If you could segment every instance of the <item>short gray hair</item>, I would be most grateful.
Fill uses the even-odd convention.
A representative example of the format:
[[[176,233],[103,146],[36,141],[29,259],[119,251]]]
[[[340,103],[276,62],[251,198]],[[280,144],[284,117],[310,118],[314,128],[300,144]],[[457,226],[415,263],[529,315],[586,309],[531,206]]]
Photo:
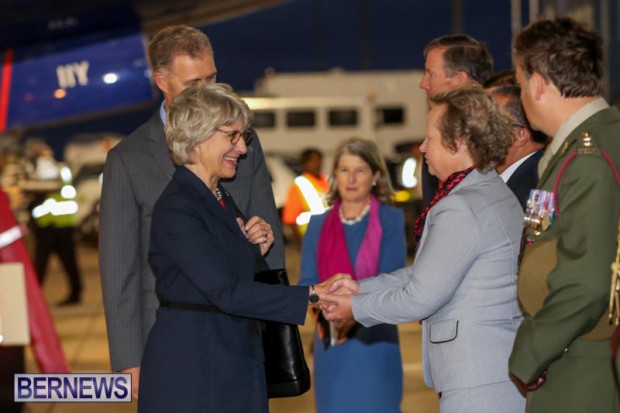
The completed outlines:
[[[206,85],[201,84],[188,87],[177,96],[168,109],[165,130],[169,148],[173,161],[177,165],[184,165],[192,162],[190,155],[194,148],[211,137],[216,129],[224,125],[231,125],[241,118],[243,122],[243,129],[248,129],[253,120],[253,114],[245,102],[235,93],[229,85],[221,83]]]

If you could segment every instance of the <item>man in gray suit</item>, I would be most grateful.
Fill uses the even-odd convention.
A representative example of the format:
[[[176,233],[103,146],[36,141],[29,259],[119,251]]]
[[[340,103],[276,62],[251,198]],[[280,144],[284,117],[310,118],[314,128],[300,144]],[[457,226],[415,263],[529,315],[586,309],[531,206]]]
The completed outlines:
[[[132,394],[137,399],[140,364],[144,345],[154,320],[158,302],[154,292],[155,279],[147,262],[151,216],[154,204],[170,180],[175,169],[168,151],[164,129],[167,108],[178,94],[190,84],[215,82],[217,74],[212,46],[207,36],[198,30],[182,25],[165,28],[153,37],[148,50],[153,80],[165,97],[160,109],[144,124],[110,151],[106,162],[101,203],[100,242],[100,267],[112,370],[132,373]],[[279,221],[268,174],[259,140],[255,136],[248,148],[246,157],[240,162],[236,176],[233,180],[223,184],[239,208],[248,217],[258,215],[271,224],[274,232],[275,242],[267,257],[268,264],[273,268],[284,268],[284,252]]]

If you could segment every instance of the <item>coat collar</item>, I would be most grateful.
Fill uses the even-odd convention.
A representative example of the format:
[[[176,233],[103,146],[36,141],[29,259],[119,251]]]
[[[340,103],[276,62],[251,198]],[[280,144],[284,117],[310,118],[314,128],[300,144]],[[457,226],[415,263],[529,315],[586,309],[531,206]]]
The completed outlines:
[[[165,181],[169,181],[174,173],[175,169],[167,144],[164,128],[158,113],[157,112],[145,123],[146,131],[142,149],[145,153],[145,158],[154,161],[158,166],[157,174],[161,173]]]
[[[538,188],[542,187],[542,184],[548,180],[556,166],[565,155],[569,149],[573,148],[577,141],[582,135],[586,131],[594,132],[594,130],[602,125],[613,122],[617,122],[620,117],[620,113],[616,107],[610,107],[596,113],[587,119],[574,129],[567,137],[559,150],[554,155],[549,162],[539,181]]]
[[[148,126],[148,139],[163,144],[167,147],[164,125],[159,114],[159,111],[156,111],[147,122]]]
[[[500,177],[495,170],[491,170],[485,173],[480,172],[479,170],[475,168],[454,188],[452,189],[451,193],[454,193],[458,191],[481,182],[487,181]]]
[[[429,224],[433,219],[434,214],[437,210],[436,206],[444,201],[444,199],[448,198],[453,194],[465,188],[484,182],[490,181],[496,179],[501,181],[501,179],[495,170],[492,170],[482,174],[478,169],[473,169],[457,186],[452,189],[450,193],[431,208],[427,217],[426,220],[418,248],[416,252],[416,258],[422,250],[425,243],[428,232]]]
[[[236,220],[237,214],[237,208],[233,200],[219,183],[218,186],[222,192],[226,208],[223,207],[205,184],[192,172],[184,166],[181,166],[176,169],[173,179],[186,188],[195,200],[205,207],[200,210],[213,216],[222,222],[226,226],[235,233],[242,235]],[[204,217],[206,221],[210,217]]]
[[[544,153],[544,150],[539,150],[534,152],[522,163],[518,166],[510,177],[505,183],[509,186],[514,185],[519,182],[523,175],[527,174],[532,168],[536,169],[539,162]],[[534,166],[531,165],[534,164]]]

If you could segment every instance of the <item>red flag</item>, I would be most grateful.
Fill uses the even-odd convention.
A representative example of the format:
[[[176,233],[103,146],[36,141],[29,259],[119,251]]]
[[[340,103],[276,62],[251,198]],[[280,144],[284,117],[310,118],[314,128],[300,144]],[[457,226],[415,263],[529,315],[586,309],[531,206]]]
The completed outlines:
[[[27,295],[29,324],[30,324],[31,343],[37,365],[42,373],[68,373],[69,369],[49,310],[39,284],[37,276],[22,238],[21,237],[6,245],[0,247],[0,262],[5,263],[19,262],[23,264],[25,273],[25,280]],[[6,194],[0,189],[0,234],[10,231],[14,234],[15,228],[19,228],[10,208]]]

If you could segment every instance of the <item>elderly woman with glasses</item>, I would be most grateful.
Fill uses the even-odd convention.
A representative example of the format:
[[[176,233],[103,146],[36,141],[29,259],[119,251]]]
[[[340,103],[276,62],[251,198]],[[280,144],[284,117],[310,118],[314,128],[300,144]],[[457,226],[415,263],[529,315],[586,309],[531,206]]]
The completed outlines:
[[[156,294],[161,303],[147,341],[141,366],[139,412],[245,412],[269,412],[259,319],[301,325],[305,319],[310,295],[315,302],[322,288],[260,284],[253,281],[259,254],[265,254],[274,241],[270,225],[257,216],[244,221],[239,217],[235,203],[218,182],[222,179],[234,179],[237,166],[246,152],[251,133],[252,114],[246,104],[224,84],[190,86],[176,98],[169,108],[166,133],[173,160],[178,166],[171,181],[160,197],[153,211],[149,260],[156,278]]]

